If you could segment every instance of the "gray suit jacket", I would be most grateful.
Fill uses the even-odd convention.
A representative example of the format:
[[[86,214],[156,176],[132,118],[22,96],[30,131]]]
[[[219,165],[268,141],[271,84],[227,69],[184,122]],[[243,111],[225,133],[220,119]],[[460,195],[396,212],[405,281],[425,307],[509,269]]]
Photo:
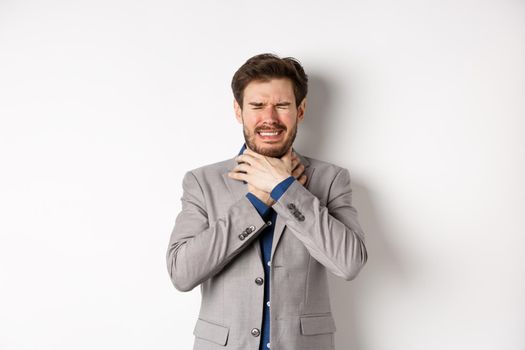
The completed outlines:
[[[183,183],[182,210],[177,217],[171,236],[167,253],[167,266],[173,284],[179,291],[189,291],[200,284],[202,299],[199,317],[194,328],[194,350],[258,350],[260,338],[255,330],[262,327],[264,288],[254,280],[264,276],[260,247],[257,237],[267,225],[246,196],[247,186],[242,182],[228,178],[227,173],[237,164],[232,159],[186,172]],[[346,280],[354,279],[368,259],[364,242],[364,234],[357,220],[357,212],[353,206],[349,172],[332,164],[300,156],[309,180],[304,187],[296,180],[273,206],[278,215],[273,238],[270,284],[271,316],[271,350],[334,349],[335,324],[331,313],[326,270]]]

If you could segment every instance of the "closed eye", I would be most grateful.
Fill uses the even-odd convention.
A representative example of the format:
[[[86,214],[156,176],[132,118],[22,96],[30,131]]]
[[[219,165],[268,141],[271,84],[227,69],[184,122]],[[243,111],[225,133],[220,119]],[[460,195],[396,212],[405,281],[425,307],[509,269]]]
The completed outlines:
[[[276,108],[281,109],[288,109],[291,103],[289,102],[281,102],[276,104]]]
[[[249,104],[252,108],[253,109],[263,109],[261,108],[265,105],[263,103],[255,102],[250,102]]]

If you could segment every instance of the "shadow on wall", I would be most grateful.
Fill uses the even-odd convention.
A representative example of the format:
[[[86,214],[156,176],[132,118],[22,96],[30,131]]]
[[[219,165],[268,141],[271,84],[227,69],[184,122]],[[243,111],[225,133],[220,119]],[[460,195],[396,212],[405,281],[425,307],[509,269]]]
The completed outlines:
[[[330,86],[327,81],[314,74],[309,74],[309,89],[307,98],[305,118],[301,125],[297,135],[297,139],[294,144],[300,153],[315,158],[317,155],[322,154],[323,147],[327,144],[326,142],[329,132],[329,126],[326,122],[329,116],[333,114],[331,109],[333,105],[331,98]]]
[[[376,212],[372,197],[364,184],[358,183],[352,176],[353,204],[358,209],[359,221],[365,233],[366,246],[369,254],[369,260],[359,275],[354,281],[348,282],[329,274],[329,281],[331,297],[331,308],[336,321],[337,331],[335,335],[336,341],[336,350],[360,350],[368,348],[359,337],[365,331],[360,326],[359,316],[366,312],[365,307],[360,307],[366,296],[368,306],[372,301],[375,292],[385,279],[406,280],[400,258],[388,244],[385,233],[386,228],[381,226],[381,214]],[[332,91],[333,85],[318,75],[310,75],[306,117],[298,134],[297,148],[303,154],[314,157],[321,154],[327,154],[330,150],[323,151],[331,130],[335,129],[338,125],[331,125],[337,118],[333,116],[334,95]],[[367,318],[373,317],[367,314]]]
[[[329,281],[332,311],[337,323],[336,342],[336,349],[361,350],[369,348],[367,344],[363,344],[360,335],[364,333],[360,320],[360,315],[367,315],[367,319],[374,318],[363,304],[374,305],[374,298],[377,293],[384,285],[385,280],[394,280],[407,282],[407,277],[404,271],[404,264],[398,253],[388,244],[386,232],[387,228],[382,226],[381,214],[376,212],[372,197],[365,187],[352,180],[353,198],[353,205],[357,208],[359,221],[365,233],[365,242],[368,253],[368,262],[355,280],[348,282],[329,274]]]

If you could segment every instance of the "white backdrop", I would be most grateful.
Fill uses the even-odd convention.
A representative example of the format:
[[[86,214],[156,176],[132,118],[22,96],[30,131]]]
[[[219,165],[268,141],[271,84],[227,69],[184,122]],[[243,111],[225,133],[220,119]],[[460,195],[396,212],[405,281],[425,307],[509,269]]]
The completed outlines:
[[[229,83],[234,72],[249,56],[266,51],[300,59],[311,79],[307,114],[295,147],[302,153],[346,166],[352,175],[355,201],[367,239],[369,262],[355,282],[331,280],[338,349],[366,350],[525,349],[525,163],[525,2],[515,0],[393,1],[352,2],[320,1],[139,1],[133,0],[31,1],[1,0],[0,13],[0,350],[190,349],[200,300],[199,290],[180,294],[171,284],[165,266],[166,245],[180,204],[182,176],[186,170],[234,156],[242,144],[242,132],[234,117]]]

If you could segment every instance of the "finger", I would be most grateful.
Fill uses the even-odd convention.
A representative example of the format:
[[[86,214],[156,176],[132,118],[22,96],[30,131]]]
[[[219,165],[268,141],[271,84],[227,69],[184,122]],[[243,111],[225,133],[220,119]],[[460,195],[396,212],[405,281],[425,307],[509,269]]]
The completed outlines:
[[[298,158],[292,158],[292,169],[295,170],[300,163]]]
[[[247,174],[251,172],[253,170],[252,166],[246,163],[241,163],[237,165],[231,170],[234,172],[242,172]]]
[[[249,175],[239,172],[228,172],[228,176],[233,179],[247,182],[248,176]]]
[[[301,175],[303,175],[305,168],[304,170],[304,165],[300,164],[299,165],[299,166],[292,171],[292,176],[293,176],[298,179]]]
[[[243,154],[236,157],[236,161],[239,163],[242,162],[247,163],[252,166],[260,168],[259,160],[256,158],[248,154]]]
[[[267,171],[272,168],[276,166],[281,160],[278,158],[271,157],[258,154],[252,151],[248,150],[250,152],[246,154],[243,155],[246,156],[251,157],[249,162],[252,162],[252,166],[261,171]]]
[[[298,180],[301,184],[302,185],[304,186],[307,180],[307,176],[303,174],[303,175],[300,176]]]
[[[300,166],[303,165],[304,168],[304,165],[302,163],[300,158],[296,158],[298,159],[295,161],[295,165],[293,161],[292,163],[292,166],[294,167],[292,167],[294,170]]]

